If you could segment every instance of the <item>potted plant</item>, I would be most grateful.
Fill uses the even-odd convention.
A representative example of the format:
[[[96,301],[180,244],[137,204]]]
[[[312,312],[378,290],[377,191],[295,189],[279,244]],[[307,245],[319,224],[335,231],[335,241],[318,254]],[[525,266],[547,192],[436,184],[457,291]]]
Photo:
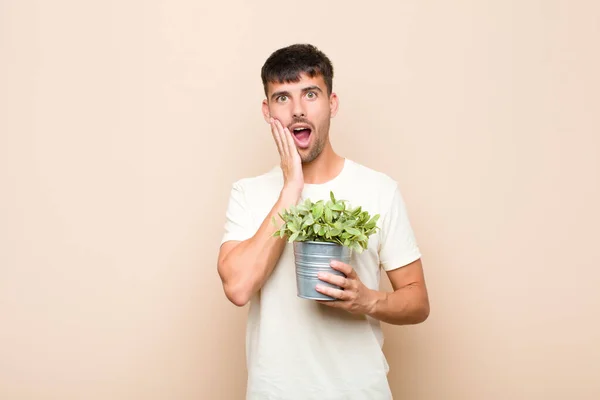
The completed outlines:
[[[330,266],[330,262],[334,259],[349,264],[352,256],[352,252],[361,253],[368,247],[368,237],[377,231],[378,214],[371,217],[368,211],[362,210],[362,206],[353,207],[345,200],[336,200],[334,193],[330,191],[330,199],[313,202],[309,199],[289,208],[278,214],[284,223],[272,236],[283,238],[287,237],[288,243],[293,243],[297,289],[297,295],[302,298],[322,300],[333,300],[332,298],[316,291],[315,286],[319,284],[340,289],[317,278],[318,273],[323,271],[342,276],[344,275]],[[272,222],[277,226],[275,217]]]

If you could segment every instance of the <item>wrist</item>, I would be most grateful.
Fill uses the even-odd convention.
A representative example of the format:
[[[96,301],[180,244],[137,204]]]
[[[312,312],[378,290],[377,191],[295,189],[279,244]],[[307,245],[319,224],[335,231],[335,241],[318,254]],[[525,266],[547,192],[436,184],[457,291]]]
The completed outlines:
[[[281,191],[281,198],[283,199],[292,201],[296,202],[300,199],[302,192],[303,188],[302,186],[294,185],[285,185]]]
[[[380,291],[374,290],[370,290],[370,294],[368,303],[367,308],[367,315],[374,317],[380,313],[380,311],[387,301],[388,293]]]

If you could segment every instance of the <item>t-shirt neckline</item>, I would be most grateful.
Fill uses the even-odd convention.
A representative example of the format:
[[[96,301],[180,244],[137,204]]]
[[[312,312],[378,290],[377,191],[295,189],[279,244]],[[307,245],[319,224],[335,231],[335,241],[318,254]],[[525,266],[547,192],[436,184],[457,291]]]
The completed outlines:
[[[342,168],[340,172],[334,177],[328,181],[320,183],[304,183],[305,189],[311,190],[323,188],[336,184],[344,178],[348,172],[352,162],[349,158],[344,158],[344,163]]]

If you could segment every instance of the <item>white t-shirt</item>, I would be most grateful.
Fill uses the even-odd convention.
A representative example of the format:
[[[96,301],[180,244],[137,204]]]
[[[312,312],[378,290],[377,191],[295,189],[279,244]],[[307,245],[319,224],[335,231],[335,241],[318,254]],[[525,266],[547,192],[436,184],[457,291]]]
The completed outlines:
[[[262,288],[250,301],[246,337],[246,351],[248,375],[247,400],[387,400],[392,398],[387,379],[388,365],[382,350],[383,337],[379,321],[369,317],[351,314],[343,310],[333,308],[297,296],[293,244],[287,244],[273,272]],[[321,199],[328,200],[330,189],[338,199],[348,200],[351,206],[360,206],[372,215],[380,214],[378,225],[381,229],[369,237],[368,249],[361,253],[353,252],[351,264],[364,284],[371,289],[379,290],[380,270],[387,271],[401,267],[421,257],[397,182],[386,175],[345,158],[343,171],[329,182],[321,184],[305,184],[301,200],[308,198],[315,202]],[[278,199],[283,183],[282,170],[278,166],[263,175],[239,180],[233,184],[226,215],[225,230],[221,243],[231,240],[243,241],[254,235]]]

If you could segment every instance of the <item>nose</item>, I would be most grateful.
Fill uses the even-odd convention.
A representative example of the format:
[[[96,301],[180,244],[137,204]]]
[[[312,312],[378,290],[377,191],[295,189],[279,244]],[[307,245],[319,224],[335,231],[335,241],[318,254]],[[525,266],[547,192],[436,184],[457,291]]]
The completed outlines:
[[[303,101],[297,101],[294,103],[293,110],[293,116],[294,118],[298,118],[305,117],[306,115],[302,102]]]

